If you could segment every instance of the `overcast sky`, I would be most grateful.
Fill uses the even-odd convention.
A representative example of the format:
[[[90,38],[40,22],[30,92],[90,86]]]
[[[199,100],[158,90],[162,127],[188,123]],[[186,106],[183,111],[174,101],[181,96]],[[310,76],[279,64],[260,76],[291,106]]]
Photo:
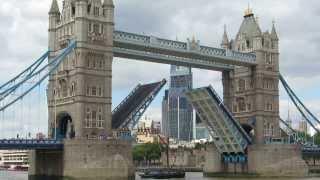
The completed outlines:
[[[281,73],[285,76],[289,83],[312,111],[320,116],[320,83],[320,56],[318,52],[320,48],[320,24],[316,21],[320,19],[320,2],[316,0],[279,0],[275,1],[265,0],[254,1],[242,0],[159,0],[115,0],[115,21],[117,30],[148,34],[170,39],[177,39],[184,41],[194,35],[203,44],[218,47],[221,41],[224,23],[226,24],[228,32],[230,38],[234,38],[242,21],[244,12],[249,3],[258,19],[263,31],[271,30],[272,20],[275,20],[277,30],[280,40],[280,65]],[[0,84],[16,74],[42,54],[47,48],[48,11],[52,0],[0,0]],[[158,81],[169,76],[169,65],[164,65],[121,59],[114,59],[113,72],[113,105],[117,105],[137,83],[142,83]],[[194,86],[197,87],[211,84],[221,93],[222,89],[220,72],[216,72],[194,69]],[[35,109],[37,116],[28,120],[30,126],[39,126],[35,131],[46,131],[47,122],[45,108],[40,111]],[[163,90],[149,109],[146,114],[156,120],[161,120],[161,101],[163,94]],[[287,97],[281,88],[280,106],[282,119],[287,117]],[[17,123],[5,121],[0,125],[8,128],[10,133],[18,131],[15,127]],[[40,104],[45,104],[45,98],[43,100]],[[300,118],[296,114],[294,118]],[[24,129],[32,130],[30,127]]]

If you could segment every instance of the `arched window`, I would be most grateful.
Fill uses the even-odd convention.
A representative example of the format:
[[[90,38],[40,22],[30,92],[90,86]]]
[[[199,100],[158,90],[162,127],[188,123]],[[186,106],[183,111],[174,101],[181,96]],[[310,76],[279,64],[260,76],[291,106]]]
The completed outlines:
[[[246,87],[245,88],[245,83],[246,83],[244,79],[239,79],[239,83],[238,81],[239,85],[238,83],[239,91],[245,91]]]
[[[91,127],[92,121],[91,116],[91,112],[90,108],[87,108],[86,112],[86,116],[85,120],[86,126],[85,124],[86,128],[91,128],[92,126]]]
[[[62,97],[67,97],[68,95],[68,89],[67,82],[63,79],[64,80],[60,80],[60,86],[62,94]]]

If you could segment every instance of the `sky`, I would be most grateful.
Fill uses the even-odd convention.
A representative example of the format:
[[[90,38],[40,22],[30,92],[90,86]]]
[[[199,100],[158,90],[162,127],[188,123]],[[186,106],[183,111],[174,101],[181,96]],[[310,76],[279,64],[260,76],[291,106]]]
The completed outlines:
[[[318,52],[320,48],[320,24],[316,20],[320,18],[320,0],[279,0],[275,1],[265,0],[196,0],[163,0],[159,1],[143,0],[114,0],[115,6],[115,28],[119,30],[146,34],[171,39],[176,39],[183,41],[194,36],[204,45],[218,47],[221,41],[224,24],[227,28],[229,38],[234,38],[243,19],[243,14],[249,3],[258,19],[262,31],[270,31],[274,19],[280,42],[280,72],[286,78],[290,85],[312,111],[319,117],[320,113],[320,72],[320,56]],[[0,0],[0,84],[5,82],[18,73],[42,54],[48,48],[48,16],[51,0],[30,0],[26,1],[16,0]],[[158,64],[124,59],[114,58],[113,69],[113,106],[117,105],[138,83],[145,83],[159,81],[164,78],[168,79],[170,67],[169,65]],[[46,132],[47,119],[44,96],[37,106],[33,106],[30,120],[21,120],[24,122],[28,121],[28,127],[24,127],[25,130]],[[194,87],[208,86],[210,83],[221,95],[222,89],[220,72],[193,69],[194,81]],[[293,118],[300,119],[292,104],[288,103],[288,98],[281,87],[280,92],[280,114],[282,118],[287,119],[288,106]],[[163,95],[163,89],[145,114],[155,120],[161,121],[161,102]],[[20,130],[16,128],[19,123],[4,119],[0,125],[6,129],[5,135],[13,134]],[[63,0],[59,0],[60,7]],[[30,128],[35,126],[38,128]]]

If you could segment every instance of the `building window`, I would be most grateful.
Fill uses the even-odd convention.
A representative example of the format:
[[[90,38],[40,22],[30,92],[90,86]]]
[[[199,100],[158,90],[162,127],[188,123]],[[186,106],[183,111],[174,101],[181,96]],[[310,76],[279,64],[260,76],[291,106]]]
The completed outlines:
[[[94,7],[94,14],[95,16],[99,16],[99,7]]]
[[[92,111],[91,117],[92,119],[92,127],[94,127],[92,128],[97,127],[96,124],[97,116],[97,112],[96,111]]]
[[[102,110],[103,109],[99,108],[98,118],[97,125],[98,128],[102,128],[103,126],[103,121],[102,114]]]
[[[98,96],[102,97],[103,96],[102,93],[102,88],[100,86],[98,89]]]
[[[93,86],[92,89],[92,93],[91,94],[92,96],[96,96],[97,94],[97,90],[95,86]]]
[[[242,79],[239,79],[239,85],[238,83],[239,91],[245,91],[246,87],[245,89],[245,85],[246,81]]]
[[[93,32],[92,23],[89,23],[88,26],[90,34],[91,33]]]
[[[96,34],[100,33],[99,32],[99,24],[94,24],[93,27],[93,32]]]
[[[88,85],[86,95],[89,96],[90,94],[90,87]]]
[[[86,116],[85,121],[86,125],[85,123],[86,128],[91,128],[92,123],[91,114],[90,108],[87,108],[86,112]]]
[[[240,112],[242,112],[246,111],[246,107],[245,100],[244,98],[239,98],[237,99],[238,103],[238,107]]]

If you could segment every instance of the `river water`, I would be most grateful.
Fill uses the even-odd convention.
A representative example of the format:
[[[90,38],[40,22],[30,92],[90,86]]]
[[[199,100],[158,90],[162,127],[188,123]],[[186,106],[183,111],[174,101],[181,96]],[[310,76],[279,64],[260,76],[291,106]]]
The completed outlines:
[[[27,180],[27,173],[25,172],[16,172],[0,171],[0,180]],[[245,179],[237,179],[233,178],[231,179],[225,178],[206,178],[202,177],[202,173],[187,173],[185,180],[247,180]],[[320,180],[319,176],[318,178],[304,178],[292,179],[294,178],[288,179],[282,178],[276,179],[279,180]],[[261,179],[264,180],[274,180],[274,178],[270,179]],[[136,180],[140,180],[138,174]],[[250,180],[256,180],[258,179],[250,178]],[[172,180],[174,180],[173,178]],[[181,180],[180,178],[179,180]]]

